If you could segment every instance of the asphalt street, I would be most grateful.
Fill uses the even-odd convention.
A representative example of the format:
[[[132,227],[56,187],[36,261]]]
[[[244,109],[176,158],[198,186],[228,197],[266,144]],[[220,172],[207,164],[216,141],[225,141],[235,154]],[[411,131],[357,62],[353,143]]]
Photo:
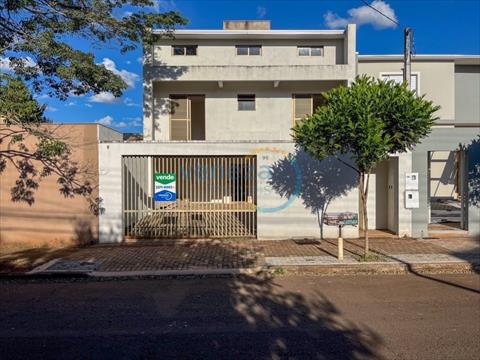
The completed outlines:
[[[5,359],[212,359],[448,359],[480,359],[480,277],[476,275],[390,276],[331,277],[297,276],[275,277],[247,276],[232,278],[206,278],[98,281],[0,281],[0,358]]]

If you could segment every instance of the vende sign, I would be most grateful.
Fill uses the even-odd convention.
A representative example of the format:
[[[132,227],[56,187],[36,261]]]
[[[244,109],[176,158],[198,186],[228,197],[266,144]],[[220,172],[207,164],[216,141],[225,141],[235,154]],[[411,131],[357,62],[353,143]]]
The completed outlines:
[[[176,201],[176,173],[155,173],[154,176],[154,197],[155,201],[160,202],[167,202]]]

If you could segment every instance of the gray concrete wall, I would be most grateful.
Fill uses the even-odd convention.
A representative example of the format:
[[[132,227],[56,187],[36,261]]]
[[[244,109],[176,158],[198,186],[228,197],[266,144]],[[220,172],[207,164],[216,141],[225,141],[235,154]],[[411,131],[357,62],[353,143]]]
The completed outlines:
[[[427,236],[428,232],[429,215],[428,192],[428,151],[449,151],[458,150],[460,146],[464,147],[468,150],[469,184],[469,188],[468,229],[471,236],[480,236],[480,204],[478,200],[480,171],[480,147],[478,141],[480,134],[480,128],[434,128],[431,135],[419,144],[412,153],[412,171],[419,173],[419,185],[420,207],[412,210],[412,235],[417,237],[420,236]]]
[[[480,125],[480,66],[476,65],[455,65],[455,121],[458,123]]]
[[[304,153],[296,153],[292,142],[146,142],[144,143],[102,143],[99,150],[100,166],[99,192],[103,202],[104,211],[99,218],[101,243],[122,241],[122,191],[121,160],[123,155],[238,155],[253,154],[257,156],[257,201],[258,211],[257,218],[259,239],[283,239],[295,237],[320,237],[319,211],[328,203],[327,212],[350,211],[358,212],[358,195],[355,175],[351,169],[343,165],[335,159],[329,159],[321,163],[313,160]],[[333,226],[324,226],[323,231],[325,237],[337,237],[337,228]],[[358,237],[358,227],[345,227],[344,237]]]
[[[170,40],[166,39],[154,45],[153,62],[154,66],[166,65],[171,66],[239,66],[243,65],[252,66],[295,65],[333,65],[346,63],[343,44],[343,39],[261,39],[227,40],[215,39]],[[176,56],[172,54],[172,45],[198,45],[196,56]],[[298,56],[297,46],[324,46],[324,56]],[[262,45],[261,55],[250,56],[244,55],[236,55],[236,45]]]
[[[123,139],[123,133],[120,132],[103,125],[98,124],[98,141],[102,142],[105,141],[122,141]]]
[[[291,140],[291,129],[293,125],[293,94],[310,93],[321,93],[341,84],[341,82],[326,81],[322,82],[281,82],[276,89],[271,82],[225,82],[220,89],[217,82],[178,82],[162,82],[154,83],[153,118],[154,124],[153,139],[165,141],[170,140],[169,96],[173,94],[190,94],[205,95],[205,118],[206,140]],[[256,94],[256,109],[252,111],[238,111],[237,94]],[[153,128],[150,123],[149,128]]]

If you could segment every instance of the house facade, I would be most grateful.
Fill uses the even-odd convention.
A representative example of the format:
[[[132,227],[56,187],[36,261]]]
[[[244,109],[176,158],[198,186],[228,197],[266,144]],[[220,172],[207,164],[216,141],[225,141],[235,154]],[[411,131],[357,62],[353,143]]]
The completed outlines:
[[[343,30],[271,30],[269,21],[226,21],[222,30],[177,30],[174,39],[162,38],[144,50],[144,142],[105,142],[100,144],[99,161],[99,194],[103,201],[104,210],[99,219],[100,242],[119,242],[127,239],[193,237],[244,237],[266,239],[337,237],[338,227],[323,225],[323,214],[334,212],[358,213],[359,199],[355,173],[336,159],[329,159],[319,162],[295,147],[291,137],[291,126],[324,102],[321,93],[338,86],[348,86],[359,73],[396,80],[402,69],[397,57],[357,57],[355,25],[349,25]],[[432,156],[446,160],[435,168],[462,168],[463,175],[474,162],[474,156],[466,150],[454,154],[454,163],[445,152],[456,151],[459,142],[469,146],[479,131],[478,103],[458,94],[478,84],[478,58],[464,58],[466,70],[461,73],[459,56],[414,61],[412,73],[418,91],[442,106],[439,123],[428,140],[412,153],[395,155],[378,169],[374,179],[369,212],[373,228],[386,229],[399,235],[428,236],[431,219],[429,187],[436,181],[442,185],[440,192],[448,193],[450,186],[435,178],[423,181],[425,174],[431,170]],[[467,176],[454,179],[459,197],[449,196],[462,206],[462,228],[452,230],[475,232],[473,209],[464,204],[468,191]],[[418,207],[405,206],[407,197],[412,196],[405,177],[418,172]],[[349,226],[343,230],[343,237],[359,237],[359,227]],[[454,133],[451,140],[443,140],[442,149],[437,152],[437,140]]]

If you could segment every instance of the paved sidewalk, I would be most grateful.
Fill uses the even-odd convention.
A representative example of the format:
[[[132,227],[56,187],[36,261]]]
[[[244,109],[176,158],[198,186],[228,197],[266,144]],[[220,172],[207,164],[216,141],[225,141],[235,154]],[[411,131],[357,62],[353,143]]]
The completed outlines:
[[[344,261],[336,260],[337,248],[337,240],[283,240],[279,241],[231,240],[217,240],[187,241],[174,244],[141,244],[99,245],[79,249],[75,252],[54,260],[34,270],[33,273],[56,272],[82,272],[100,274],[153,274],[157,273],[214,272],[218,273],[241,269],[250,269],[288,267],[328,266],[332,267],[345,265],[368,266],[373,263],[361,262],[364,242],[358,239],[353,240],[345,239]],[[395,264],[480,264],[480,243],[470,239],[466,240],[453,239],[437,241],[406,239],[371,239],[370,246],[372,253],[376,255],[376,264],[390,265]]]

